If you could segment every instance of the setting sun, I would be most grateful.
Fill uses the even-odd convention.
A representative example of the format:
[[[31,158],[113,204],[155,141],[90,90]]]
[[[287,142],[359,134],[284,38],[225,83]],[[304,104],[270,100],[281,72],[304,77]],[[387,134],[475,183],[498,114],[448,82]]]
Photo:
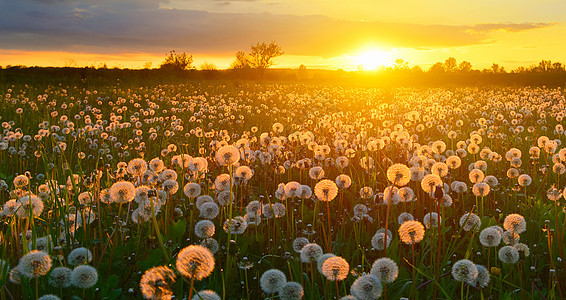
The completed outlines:
[[[374,70],[381,66],[388,66],[392,64],[391,57],[389,53],[376,50],[369,50],[358,55],[354,57],[354,63],[358,66],[362,66],[364,70]]]

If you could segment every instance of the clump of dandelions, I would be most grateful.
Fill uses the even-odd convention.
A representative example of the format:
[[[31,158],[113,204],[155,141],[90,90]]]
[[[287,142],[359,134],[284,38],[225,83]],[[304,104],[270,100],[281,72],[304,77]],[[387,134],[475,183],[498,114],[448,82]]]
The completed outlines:
[[[277,269],[272,269],[265,271],[262,275],[260,279],[260,284],[262,291],[268,294],[272,294],[278,292],[278,290],[284,286],[287,281],[286,277],[284,273]]]

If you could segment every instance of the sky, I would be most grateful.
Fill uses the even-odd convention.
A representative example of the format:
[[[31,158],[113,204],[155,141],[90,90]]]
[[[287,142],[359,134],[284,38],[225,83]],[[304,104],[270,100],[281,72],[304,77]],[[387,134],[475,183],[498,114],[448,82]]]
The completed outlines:
[[[238,50],[248,51],[250,46],[262,41],[276,41],[286,54],[276,59],[275,67],[296,68],[302,64],[310,68],[355,70],[360,64],[367,68],[393,64],[397,58],[426,69],[434,63],[450,57],[471,62],[474,68],[487,68],[495,62],[509,69],[534,64],[543,58],[566,63],[566,1],[562,0],[473,0],[428,0],[348,0],[59,0],[0,0],[0,66],[15,65],[40,66],[100,66],[133,68],[158,67],[170,50],[192,54],[196,68],[204,62],[215,64],[219,68],[228,68]]]

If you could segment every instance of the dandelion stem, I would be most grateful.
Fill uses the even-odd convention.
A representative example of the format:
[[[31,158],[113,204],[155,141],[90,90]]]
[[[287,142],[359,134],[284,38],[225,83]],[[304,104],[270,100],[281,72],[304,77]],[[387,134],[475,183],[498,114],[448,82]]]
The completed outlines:
[[[327,205],[327,209],[328,225],[328,239],[327,250],[328,252],[332,252],[332,240],[330,215],[330,207],[329,205],[330,201],[326,201]]]
[[[151,211],[152,219],[157,238],[161,249],[164,255],[168,262],[170,260],[169,256],[166,249],[165,249],[163,241],[158,224],[156,219],[154,206],[153,201],[154,200],[150,200],[151,202]]]

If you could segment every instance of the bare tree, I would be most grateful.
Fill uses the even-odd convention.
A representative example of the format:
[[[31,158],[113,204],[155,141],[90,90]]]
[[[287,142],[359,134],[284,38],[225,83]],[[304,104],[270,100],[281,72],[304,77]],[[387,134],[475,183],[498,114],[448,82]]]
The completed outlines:
[[[247,54],[243,51],[237,51],[235,61],[231,64],[230,68],[233,69],[250,69],[251,67],[249,59]]]
[[[275,58],[284,54],[280,46],[273,41],[269,44],[264,42],[258,43],[254,46],[251,47],[251,51],[248,56],[249,56],[249,63],[252,68],[261,69],[266,69],[270,67],[275,64],[274,59]]]
[[[172,50],[161,65],[160,67],[163,69],[176,70],[182,70],[193,69],[192,65],[193,59],[192,55],[187,54],[183,52],[182,54],[177,54],[175,50]]]

